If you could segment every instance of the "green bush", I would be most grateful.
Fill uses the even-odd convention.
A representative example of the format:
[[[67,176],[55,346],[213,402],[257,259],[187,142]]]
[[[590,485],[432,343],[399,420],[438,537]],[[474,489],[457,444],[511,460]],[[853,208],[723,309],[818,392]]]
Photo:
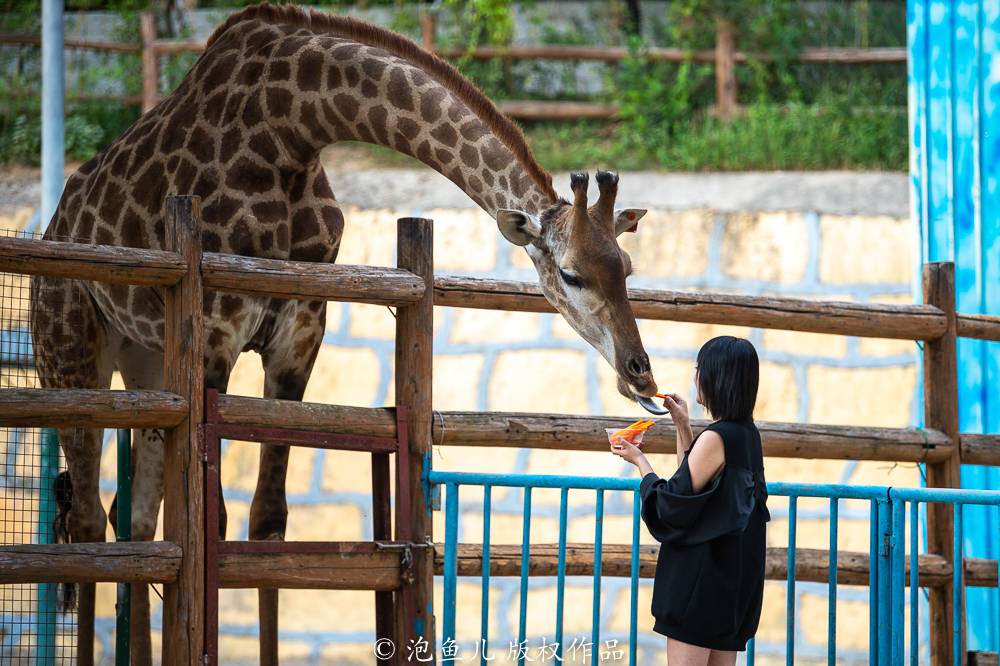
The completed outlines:
[[[565,99],[611,102],[620,106],[619,118],[607,122],[523,122],[540,162],[552,170],[602,164],[612,168],[723,169],[808,169],[841,168],[906,170],[906,72],[904,64],[849,65],[795,62],[796,53],[807,46],[899,46],[906,41],[905,0],[804,3],[799,0],[670,0],[665,11],[654,13],[646,6],[640,36],[625,34],[622,2],[594,3],[570,26],[556,27],[532,0],[517,3],[517,10],[527,16],[535,42],[554,44],[626,44],[630,55],[624,62],[594,65],[604,78],[603,92],[597,101],[577,85],[576,63],[458,59],[455,64],[492,99]],[[36,162],[39,155],[40,125],[37,101],[17,97],[27,90],[38,90],[40,76],[37,50],[0,49],[0,100],[0,160]],[[509,0],[442,0],[436,4],[438,46],[471,49],[480,44],[502,46],[512,41],[514,6]],[[716,77],[712,64],[651,62],[645,55],[652,46],[712,49],[718,20],[735,23],[738,51],[766,54],[735,66],[741,112],[725,122],[713,116]],[[75,102],[66,107],[67,156],[83,160],[108,144],[138,117],[138,110],[113,103]],[[141,88],[137,55],[121,54],[82,57],[71,50],[66,65],[77,73],[78,91],[96,95],[111,82],[116,82],[114,93],[138,94]],[[138,41],[138,10],[151,6],[149,0],[67,0],[67,7],[116,9],[120,18],[115,40]],[[37,32],[39,0],[0,0],[3,29],[10,32]],[[371,5],[394,5],[398,10],[389,27],[419,39],[419,16],[428,6],[388,0],[367,0]],[[187,55],[161,59],[161,93],[168,93],[187,72],[195,57]],[[231,8],[252,0],[198,0],[201,7]],[[318,0],[315,4],[335,8],[352,4],[345,0]],[[376,159],[385,160],[385,151],[375,151]]]

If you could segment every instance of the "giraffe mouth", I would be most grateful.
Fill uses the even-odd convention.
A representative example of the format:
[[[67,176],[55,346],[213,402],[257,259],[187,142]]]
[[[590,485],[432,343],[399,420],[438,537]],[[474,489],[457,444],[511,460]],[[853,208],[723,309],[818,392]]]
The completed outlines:
[[[669,410],[655,403],[651,398],[635,395],[635,401],[649,412],[655,415],[662,415],[667,414]]]

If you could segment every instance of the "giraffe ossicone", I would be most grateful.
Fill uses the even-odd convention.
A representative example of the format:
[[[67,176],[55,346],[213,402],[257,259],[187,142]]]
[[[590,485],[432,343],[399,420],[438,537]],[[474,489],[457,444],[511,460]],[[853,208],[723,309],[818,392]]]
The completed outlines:
[[[289,6],[261,4],[234,13],[208,39],[205,50],[179,86],[103,151],[71,175],[45,236],[89,243],[157,249],[164,248],[164,197],[175,193],[201,196],[203,250],[283,260],[334,262],[344,233],[344,216],[319,161],[320,149],[336,141],[367,141],[413,156],[453,181],[497,222],[501,235],[528,251],[546,298],[615,369],[620,393],[630,398],[654,395],[656,387],[624,286],[632,264],[615,239],[645,212],[639,209],[614,210],[618,177],[606,171],[596,174],[601,195],[588,207],[586,175],[574,178],[574,202],[559,197],[519,129],[451,65],[394,32],[355,19]],[[107,388],[116,368],[130,389],[163,389],[163,292],[153,287],[115,285],[38,277],[32,279],[32,333],[39,377],[44,387]],[[252,350],[261,354],[265,377],[264,397],[301,400],[325,331],[326,304],[207,292],[204,300],[206,385],[224,392],[238,354]],[[64,427],[59,434],[74,490],[67,523],[72,542],[103,541],[107,519],[99,494],[100,431]],[[163,451],[155,431],[139,430],[133,438],[133,539],[152,540],[162,493]],[[288,447],[264,445],[249,521],[250,539],[283,538],[286,524],[285,481]],[[142,586],[132,605],[132,664],[151,663],[148,595]],[[78,664],[93,664],[94,586],[83,584],[78,595],[80,632]],[[261,594],[262,635],[277,636],[277,595]],[[276,647],[262,644],[261,663],[275,662]]]

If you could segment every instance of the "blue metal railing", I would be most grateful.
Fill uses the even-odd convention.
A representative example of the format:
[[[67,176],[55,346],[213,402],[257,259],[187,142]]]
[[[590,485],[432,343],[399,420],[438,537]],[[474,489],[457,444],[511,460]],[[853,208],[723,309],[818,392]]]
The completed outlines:
[[[795,663],[795,574],[798,497],[830,499],[828,664],[836,664],[837,544],[840,500],[867,500],[870,504],[869,580],[869,662],[875,664],[919,663],[918,547],[920,504],[945,503],[954,505],[955,556],[953,566],[955,618],[954,651],[956,665],[961,663],[961,613],[964,590],[962,555],[963,505],[974,504],[997,507],[997,542],[1000,547],[1000,491],[768,483],[769,495],[788,497],[788,546],[786,600],[786,664]],[[605,490],[633,492],[630,594],[629,666],[636,664],[640,516],[639,479],[541,475],[444,472],[426,470],[426,483],[445,486],[445,534],[442,654],[444,664],[457,659],[456,622],[458,503],[460,486],[483,487],[483,547],[480,664],[486,666],[488,650],[490,513],[493,486],[523,488],[524,498],[517,655],[521,665],[525,657],[532,488],[560,488],[558,568],[555,626],[555,654],[563,658],[563,611],[566,569],[566,543],[568,490],[596,490],[594,550],[592,648],[597,651],[600,637],[600,613],[603,503]],[[911,574],[908,656],[905,648],[906,624],[905,620],[907,567]],[[909,568],[906,549],[906,503],[910,504]],[[753,639],[748,643],[747,664],[754,664],[755,647]],[[1000,594],[1000,566],[998,562],[998,590]]]

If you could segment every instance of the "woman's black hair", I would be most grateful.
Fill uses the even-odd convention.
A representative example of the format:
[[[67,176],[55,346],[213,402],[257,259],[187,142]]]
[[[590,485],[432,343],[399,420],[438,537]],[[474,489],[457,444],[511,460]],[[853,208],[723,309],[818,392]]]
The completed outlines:
[[[708,341],[700,349],[697,356],[698,383],[705,405],[713,417],[718,420],[752,420],[758,390],[759,376],[759,362],[755,348],[748,340],[731,336],[719,336]]]

